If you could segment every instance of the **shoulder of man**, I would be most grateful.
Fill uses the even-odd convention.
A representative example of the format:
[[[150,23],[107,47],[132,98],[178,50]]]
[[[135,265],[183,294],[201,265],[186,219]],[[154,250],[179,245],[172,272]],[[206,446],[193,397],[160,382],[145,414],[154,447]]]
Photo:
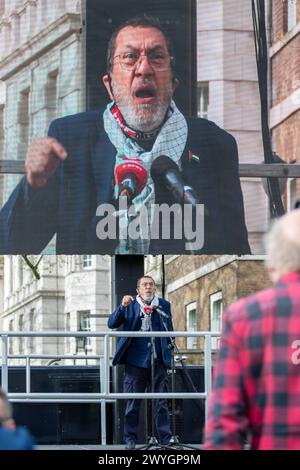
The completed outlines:
[[[219,127],[216,123],[207,119],[200,118],[194,117],[187,118],[188,129],[189,135],[188,133],[189,138],[193,140],[193,138],[199,141],[199,139],[209,144],[213,143],[214,144],[219,143],[223,145],[226,144],[230,146],[235,144],[235,138],[229,133],[223,129]]]
[[[170,310],[171,306],[170,302],[165,299],[161,298],[159,298],[159,304],[165,307],[168,307]]]
[[[52,121],[49,128],[49,133],[50,135],[56,130],[62,133],[69,133],[82,135],[84,132],[88,131],[96,126],[99,130],[103,129],[103,120],[102,118],[104,109],[98,109],[98,110],[83,112],[79,113],[58,118]]]

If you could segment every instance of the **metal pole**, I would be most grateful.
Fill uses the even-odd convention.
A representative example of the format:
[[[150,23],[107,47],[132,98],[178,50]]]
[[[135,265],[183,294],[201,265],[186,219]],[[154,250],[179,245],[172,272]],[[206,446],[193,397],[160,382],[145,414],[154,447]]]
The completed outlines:
[[[109,394],[109,349],[110,351],[109,344],[109,337],[106,333],[106,335],[104,335],[104,392],[105,394]]]
[[[101,399],[100,401],[101,405],[101,444],[105,446],[106,444],[107,437],[106,434],[106,401],[105,399]]]
[[[3,390],[7,393],[8,391],[8,335],[2,335],[2,366],[1,385]]]
[[[204,375],[204,390],[206,398],[205,401],[205,418],[207,421],[208,409],[208,398],[210,394],[211,390],[212,378],[212,372],[211,367],[212,369],[211,356],[211,334],[210,336],[209,334],[204,336],[204,368],[205,366]]]
[[[100,402],[100,408],[101,416],[100,414],[101,424],[101,443],[102,445],[106,445],[107,436],[106,433],[106,400],[101,399]],[[100,392],[104,394],[105,388],[104,384],[105,382],[105,362],[103,357],[100,357]]]
[[[30,357],[27,356],[26,359],[26,393],[30,393],[31,384],[30,379],[31,381],[30,366]]]

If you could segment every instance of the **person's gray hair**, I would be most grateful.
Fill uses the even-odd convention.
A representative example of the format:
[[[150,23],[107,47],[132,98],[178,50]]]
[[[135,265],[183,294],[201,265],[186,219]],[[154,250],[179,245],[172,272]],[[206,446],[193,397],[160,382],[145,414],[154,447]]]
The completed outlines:
[[[137,288],[140,288],[140,284],[142,279],[147,278],[151,279],[153,282],[155,286],[155,281],[152,277],[148,275],[145,275],[141,277],[137,280]]]
[[[1,400],[4,406],[3,407],[2,413],[0,415],[0,424],[10,419],[12,419],[13,415],[13,409],[12,405],[9,401],[6,394],[3,389],[0,388],[0,402]]]
[[[280,276],[289,272],[300,271],[300,210],[296,209],[274,221],[269,232],[265,237],[265,244],[267,256],[266,264],[268,268],[275,269]]]

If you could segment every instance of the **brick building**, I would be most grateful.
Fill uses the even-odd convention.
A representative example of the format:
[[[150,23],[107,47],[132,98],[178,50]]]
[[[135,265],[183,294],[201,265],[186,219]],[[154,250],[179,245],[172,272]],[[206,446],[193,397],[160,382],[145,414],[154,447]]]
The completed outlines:
[[[271,4],[273,5],[272,16],[272,32],[270,52],[271,88],[272,94],[270,114],[270,125],[272,133],[273,148],[280,157],[289,163],[300,162],[300,2],[295,0],[276,0]],[[300,197],[300,179],[289,179],[288,182],[285,202],[287,210],[293,208],[295,200]]]
[[[246,256],[225,255],[221,256],[165,256],[165,275],[166,295],[172,306],[174,329],[178,331],[221,331],[222,311],[239,298],[250,295],[261,289],[269,287],[271,283],[264,266],[265,256]],[[203,356],[203,340],[191,337],[186,338],[178,338],[176,342],[183,354],[187,355],[189,363],[194,362],[198,363]],[[148,257],[146,265],[148,273],[154,277],[156,281],[161,282],[162,261],[160,257]],[[213,339],[213,350],[217,347],[218,339]]]

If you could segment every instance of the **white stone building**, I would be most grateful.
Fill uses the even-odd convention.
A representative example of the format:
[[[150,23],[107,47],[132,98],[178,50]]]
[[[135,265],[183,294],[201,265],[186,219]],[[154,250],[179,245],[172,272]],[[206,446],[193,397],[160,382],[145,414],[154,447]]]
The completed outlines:
[[[72,0],[0,0],[0,78],[5,84],[6,92],[5,109],[0,105],[0,127],[2,122],[4,141],[2,145],[2,158],[16,160],[25,158],[28,144],[34,138],[46,135],[49,124],[54,118],[68,114],[76,113],[81,109],[82,91],[80,40],[80,29],[81,21],[80,8],[81,2]],[[20,177],[10,175],[5,178],[3,199],[6,200]],[[0,147],[1,145],[1,130],[0,132]]]
[[[197,5],[197,66],[199,110],[199,116],[207,117],[232,134],[236,138],[238,146],[240,163],[263,163],[263,152],[260,119],[260,105],[253,33],[251,1],[225,0],[198,0]],[[266,231],[268,223],[268,208],[267,197],[263,190],[260,178],[243,178],[242,182],[247,226],[252,253],[262,253],[262,234]]]

